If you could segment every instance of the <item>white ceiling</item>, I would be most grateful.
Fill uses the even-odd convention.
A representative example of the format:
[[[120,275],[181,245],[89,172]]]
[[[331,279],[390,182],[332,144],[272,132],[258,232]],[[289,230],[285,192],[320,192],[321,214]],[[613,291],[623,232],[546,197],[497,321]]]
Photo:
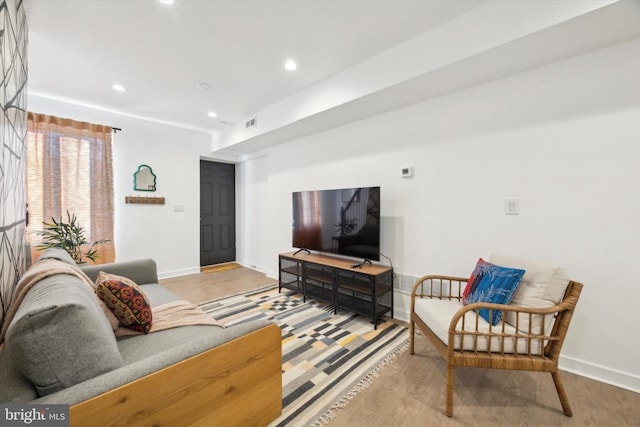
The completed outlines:
[[[90,105],[125,114],[209,132],[223,129],[301,90],[442,24],[478,6],[484,1],[427,0],[417,1],[390,0],[362,1],[299,0],[271,1],[176,0],[172,6],[153,0],[25,0],[29,29],[29,93]],[[298,61],[298,70],[288,73],[282,65],[288,57]],[[127,88],[125,93],[115,92],[112,87],[116,82]],[[211,85],[206,91],[197,86],[201,81]],[[209,110],[218,113],[217,120],[207,117]]]

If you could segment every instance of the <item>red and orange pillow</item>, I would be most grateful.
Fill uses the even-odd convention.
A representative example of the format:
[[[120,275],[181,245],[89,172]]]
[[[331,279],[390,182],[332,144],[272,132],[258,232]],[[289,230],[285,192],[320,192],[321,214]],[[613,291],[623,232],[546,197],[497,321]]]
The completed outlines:
[[[109,309],[116,317],[121,325],[132,330],[143,333],[149,333],[152,323],[152,311],[147,297],[139,286],[134,282],[128,278],[103,272],[100,272],[96,281],[96,293]]]

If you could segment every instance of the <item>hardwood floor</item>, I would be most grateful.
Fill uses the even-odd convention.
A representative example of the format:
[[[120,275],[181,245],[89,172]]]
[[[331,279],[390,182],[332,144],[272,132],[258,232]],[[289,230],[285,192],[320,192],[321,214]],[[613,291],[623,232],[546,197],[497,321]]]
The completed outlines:
[[[445,414],[445,379],[446,371],[444,362],[426,339],[419,337],[416,341],[415,354],[403,353],[384,369],[371,386],[358,393],[345,408],[336,411],[336,416],[330,425],[334,427],[423,426],[501,426],[505,425],[548,426],[623,426],[640,427],[640,394],[563,371],[561,375],[574,415],[570,418],[563,414],[550,374],[464,368],[456,368],[455,373],[454,398],[454,417],[448,418]],[[197,303],[262,287],[277,281],[245,267],[211,273],[203,273],[161,280],[161,284],[186,300]]]
[[[159,280],[162,285],[183,299],[196,304],[221,297],[235,294],[277,283],[277,280],[270,278],[259,272],[248,268],[242,267],[208,273],[200,273]]]

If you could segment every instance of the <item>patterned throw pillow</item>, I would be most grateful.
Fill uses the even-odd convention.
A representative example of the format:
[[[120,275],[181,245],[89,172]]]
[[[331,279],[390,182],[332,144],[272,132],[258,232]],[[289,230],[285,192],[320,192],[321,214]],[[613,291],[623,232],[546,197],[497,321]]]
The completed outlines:
[[[501,267],[487,262],[480,258],[463,293],[463,304],[465,305],[477,302],[484,302],[500,304],[509,304],[525,272],[524,270],[512,268]],[[479,310],[479,314],[488,322],[495,325],[502,320],[503,310],[493,310],[491,317],[490,310],[484,308]]]
[[[483,258],[479,258],[479,259],[471,275],[463,292],[462,299],[463,297],[463,303],[464,303],[466,299],[467,299],[476,280],[477,275],[480,270],[479,266],[482,265],[486,264],[486,262]]]
[[[96,294],[116,316],[121,325],[138,332],[149,333],[152,322],[152,311],[147,297],[139,286],[134,282],[128,278],[111,274],[100,272],[96,281]]]

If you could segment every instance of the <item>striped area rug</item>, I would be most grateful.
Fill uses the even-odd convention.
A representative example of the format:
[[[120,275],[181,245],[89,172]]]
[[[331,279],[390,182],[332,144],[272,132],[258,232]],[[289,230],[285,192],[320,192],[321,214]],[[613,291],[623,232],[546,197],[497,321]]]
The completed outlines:
[[[408,348],[407,340],[408,336],[407,328],[389,321],[380,322],[376,331],[369,319],[347,311],[341,310],[335,315],[332,308],[309,299],[304,304],[302,296],[283,288],[280,294],[277,285],[200,304],[202,309],[218,320],[230,325],[260,318],[270,318],[282,329],[283,374],[283,411],[281,416],[273,422],[271,426],[284,426],[321,425],[330,421],[335,415],[336,410],[347,405],[349,401],[357,392],[371,383],[385,365]]]

